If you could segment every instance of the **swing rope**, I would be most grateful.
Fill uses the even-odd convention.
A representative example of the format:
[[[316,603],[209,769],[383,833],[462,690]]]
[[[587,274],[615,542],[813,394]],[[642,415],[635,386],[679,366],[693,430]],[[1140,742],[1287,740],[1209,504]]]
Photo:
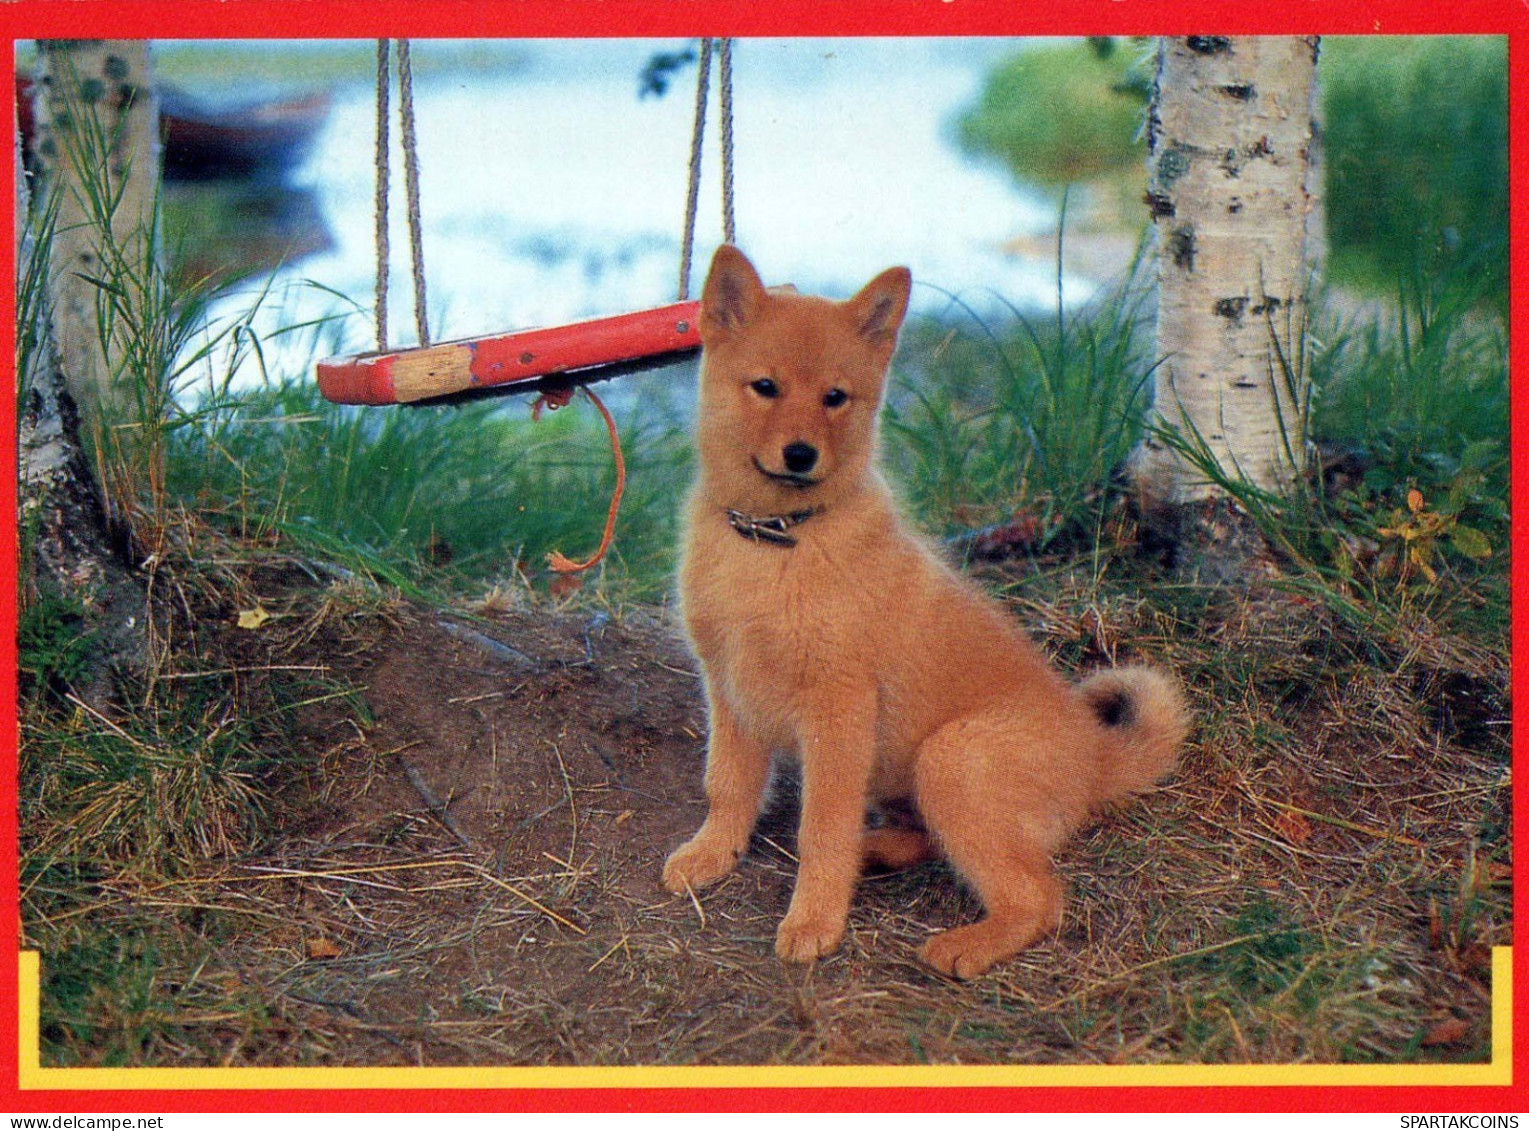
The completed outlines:
[[[431,344],[428,328],[420,210],[419,167],[415,127],[410,40],[399,39],[397,49],[400,89],[400,123],[403,148],[414,294],[416,330],[419,342],[423,347]]]
[[[389,348],[388,303],[390,261],[389,202],[391,186],[390,147],[390,114],[391,58],[396,56],[399,79],[399,118],[404,165],[407,217],[410,243],[415,323],[420,346],[429,346],[419,184],[419,161],[415,125],[410,40],[377,40],[374,232],[377,262],[374,320],[379,353]]]
[[[677,301],[688,300],[699,192],[713,41],[703,37],[699,63],[689,167]],[[717,39],[715,50],[719,60],[719,107],[722,166],[722,206],[724,239],[730,243],[735,241],[733,121],[731,39]],[[590,398],[606,422],[616,466],[616,482],[600,545],[588,561],[574,562],[555,550],[546,556],[550,569],[562,575],[585,571],[603,559],[612,542],[617,514],[626,483],[625,464],[614,419],[600,398],[586,386],[581,390]],[[550,411],[568,404],[572,397],[572,389],[554,393],[543,393],[533,405],[533,419],[538,419],[544,406]]]
[[[724,242],[735,243],[734,197],[733,193],[734,169],[732,57],[732,41],[729,37],[718,40],[719,62],[720,129],[722,172],[722,211]]]
[[[712,43],[711,38],[702,38],[701,45],[690,154],[677,293],[677,301],[684,301],[688,299],[699,194],[703,144],[709,91],[709,79],[711,67]]]
[[[722,219],[724,241],[735,243],[733,109],[732,86],[732,40],[703,38],[700,50],[680,260],[677,301],[688,301],[699,196],[706,121],[709,98],[711,63],[714,51],[718,58],[719,105],[722,172]]]
[[[388,223],[390,186],[389,127],[390,55],[396,55],[400,86],[399,108],[413,280],[416,329],[421,346],[429,346],[416,137],[409,39],[397,40],[377,40],[375,238],[377,262],[375,319],[379,354],[388,350],[388,298],[390,253]],[[733,169],[734,160],[731,39],[702,38],[681,252],[678,301],[687,301],[692,263],[712,54],[718,55],[721,132],[723,233],[727,243],[735,240]],[[561,576],[586,571],[602,561],[612,544],[616,521],[628,476],[616,424],[604,402],[586,386],[581,389],[599,411],[607,428],[615,465],[616,481],[601,540],[595,552],[584,562],[575,562],[554,549],[547,556],[548,567]],[[532,421],[539,421],[542,410],[552,411],[571,403],[574,388],[543,391],[532,404]]]
[[[390,40],[380,38],[377,42],[375,174],[374,203],[374,233],[377,264],[374,315],[378,353],[385,351],[389,342],[387,301],[389,286],[389,256],[388,237],[389,215],[390,152],[388,131],[390,82],[389,77]]]

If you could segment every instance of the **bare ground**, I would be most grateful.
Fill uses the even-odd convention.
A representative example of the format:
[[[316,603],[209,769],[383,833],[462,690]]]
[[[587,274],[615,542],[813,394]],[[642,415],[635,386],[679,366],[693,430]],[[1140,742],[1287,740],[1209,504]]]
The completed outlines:
[[[660,863],[701,821],[705,716],[691,657],[660,612],[523,607],[467,614],[390,601],[351,611],[334,594],[255,575],[244,593],[289,622],[280,633],[221,631],[246,669],[323,667],[322,694],[309,687],[284,751],[278,814],[252,850],[176,881],[135,879],[130,869],[100,883],[90,907],[31,916],[27,932],[48,958],[86,921],[171,917],[181,946],[158,945],[153,1023],[126,1062],[174,1064],[756,1064],[1483,1060],[1489,1051],[1490,946],[1509,941],[1509,892],[1506,662],[1490,649],[1418,639],[1412,652],[1374,654],[1318,604],[1272,590],[1185,592],[1171,604],[1083,583],[1047,582],[1044,598],[1006,577],[1012,609],[1070,670],[1141,657],[1176,669],[1186,681],[1198,719],[1180,774],[1165,788],[1085,831],[1058,862],[1073,892],[1062,931],[983,979],[960,985],[918,966],[913,954],[929,933],[977,917],[981,907],[941,863],[863,882],[842,950],[811,968],[784,967],[772,952],[794,873],[794,789],[788,775],[737,873],[693,900],[661,889]],[[49,1055],[61,1063],[99,1063],[111,1044],[44,1021]]]

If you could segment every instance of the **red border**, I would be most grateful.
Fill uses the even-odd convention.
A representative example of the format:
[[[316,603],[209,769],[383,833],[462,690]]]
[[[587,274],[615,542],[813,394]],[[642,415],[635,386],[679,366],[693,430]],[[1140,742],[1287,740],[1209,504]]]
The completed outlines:
[[[702,34],[748,36],[821,35],[1076,35],[1104,30],[1114,34],[1180,34],[1210,30],[1241,34],[1404,34],[1437,33],[1506,34],[1524,25],[1524,5],[1513,0],[1459,0],[1445,7],[1420,0],[1301,0],[1300,4],[1247,6],[1220,0],[1093,0],[1028,8],[1007,0],[781,0],[520,0],[512,5],[498,0],[114,0],[86,5],[45,0],[18,0],[5,6],[5,24],[26,37],[68,35],[86,25],[93,35],[117,37],[204,38],[367,38],[384,34],[466,38],[492,36],[678,37]]]
[[[16,645],[18,556],[17,519],[17,493],[0,489],[0,526],[11,539],[8,546],[10,567],[0,588],[0,625],[6,626],[0,640],[0,759],[0,796],[17,797],[17,752],[18,744]],[[0,291],[7,295],[9,315],[0,320],[0,358],[12,374],[7,387],[15,389],[15,267],[14,212],[14,162],[6,164],[3,178],[7,207],[0,209]],[[8,938],[20,939],[19,890],[19,853],[16,805],[0,805],[0,912]],[[0,963],[0,1062],[5,1084],[12,1085],[16,1078],[16,1025],[8,1022],[17,1016],[17,965],[9,961]],[[16,428],[16,397],[9,392],[0,397],[0,482],[17,483]],[[0,89],[14,90],[14,51],[6,50],[0,61]],[[6,113],[7,152],[14,151],[14,116]]]
[[[19,0],[0,4],[0,22],[10,37],[286,38],[621,36],[966,35],[1181,34],[1210,31],[1240,34],[1416,34],[1444,32],[1509,35],[1510,45],[1512,197],[1524,195],[1529,101],[1529,0],[1300,0],[1286,5],[1176,0],[1094,0],[1029,7],[1013,0],[652,0],[237,0]],[[16,1092],[16,966],[0,961],[0,1095],[10,1111],[663,1111],[1193,1111],[1522,1111],[1528,1109],[1529,993],[1524,990],[1529,947],[1515,947],[1515,1085],[1495,1088],[1090,1088],[1086,1093],[1054,1088],[606,1090],[249,1092]],[[1526,578],[1529,520],[1517,507],[1513,514],[1514,656],[1529,648],[1529,627],[1517,597]],[[1510,426],[1514,501],[1529,497],[1529,426],[1522,397],[1514,396]],[[1510,219],[1515,299],[1529,272],[1529,209],[1518,207]],[[17,862],[13,852],[0,852],[4,921],[18,938]],[[1529,352],[1529,323],[1516,300],[1510,335],[1516,387]],[[15,798],[15,711],[6,711],[0,729],[5,748],[0,785]],[[0,255],[7,287],[14,276],[12,208],[0,208]],[[0,683],[15,703],[14,631],[0,641]],[[0,619],[15,626],[14,584],[0,585]],[[0,429],[14,438],[14,397],[0,397]],[[16,807],[0,805],[0,830],[16,845]],[[14,358],[14,318],[0,326],[0,356]],[[15,497],[5,492],[0,522],[15,539]],[[1512,680],[1516,700],[1524,701],[1529,679],[1516,661]],[[15,457],[11,442],[0,442],[4,471],[14,483]],[[13,52],[0,63],[0,89],[12,90]],[[1513,834],[1522,844],[1527,816],[1516,802]],[[1515,890],[1515,923],[1524,924],[1523,894]],[[11,200],[9,162],[2,179]]]

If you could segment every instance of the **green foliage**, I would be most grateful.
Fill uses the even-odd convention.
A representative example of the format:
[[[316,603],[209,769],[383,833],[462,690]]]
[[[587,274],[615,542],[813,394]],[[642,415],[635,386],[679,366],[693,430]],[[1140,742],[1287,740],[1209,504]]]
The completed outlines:
[[[99,354],[110,362],[111,403],[97,405],[96,434],[80,438],[94,445],[100,484],[115,517],[133,526],[143,544],[153,544],[152,527],[163,519],[165,459],[170,434],[196,421],[203,407],[188,396],[188,387],[220,357],[225,367],[220,392],[224,392],[249,349],[248,319],[212,325],[207,314],[218,287],[214,279],[182,284],[172,280],[162,236],[162,204],[156,196],[149,216],[131,225],[120,222],[124,196],[116,128],[103,119],[97,104],[70,101],[66,115],[71,127],[58,132],[64,151],[59,160],[79,171],[77,179],[61,183],[59,190],[75,194],[93,245],[92,272],[82,277],[94,287]],[[46,262],[58,205],[56,195],[38,220],[35,254],[24,273],[25,314],[32,329],[22,336],[27,374],[35,367],[45,302],[38,265]],[[134,153],[127,161],[146,159]]]
[[[989,75],[976,105],[962,115],[957,124],[959,140],[967,151],[995,156],[1027,181],[1058,188],[1142,161],[1140,150],[1134,141],[1142,119],[1147,83],[1134,49],[1118,47],[1105,51],[1091,42],[1027,46],[1003,62]]]
[[[237,984],[207,976],[228,936],[228,917],[220,908],[196,905],[194,895],[185,907],[137,909],[130,906],[98,917],[69,914],[67,905],[59,902],[60,920],[29,921],[28,944],[44,950],[40,987],[40,1044],[43,1063],[60,1067],[131,1067],[150,1063],[183,1062],[189,1052],[219,1045],[208,1033],[208,1017],[228,1017],[246,1039],[270,1027],[271,1006]],[[76,885],[90,886],[91,878],[64,867],[50,866],[25,870],[22,885],[32,894],[44,893],[55,898]]]
[[[1184,996],[1176,1043],[1187,1059],[1247,1059],[1250,1049],[1276,1046],[1295,1034],[1329,1048],[1328,1055],[1344,1061],[1373,1059],[1374,1052],[1365,1047],[1366,1030],[1388,1023],[1392,1007],[1365,985],[1377,964],[1375,954],[1364,946],[1338,945],[1299,921],[1290,908],[1261,892],[1247,900],[1225,928],[1229,937],[1190,958],[1184,968],[1192,991]]]
[[[39,1037],[49,1061],[66,1067],[84,1059],[77,1050],[90,1050],[88,1061],[108,1067],[138,1063],[158,1028],[154,1023],[155,983],[162,957],[153,938],[139,931],[118,935],[93,932],[49,954],[40,988],[40,1011],[45,1020]]]
[[[78,682],[89,671],[96,633],[87,626],[86,610],[77,603],[42,594],[21,609],[17,630],[18,668],[23,678],[23,690],[60,690]]]
[[[1320,941],[1296,922],[1288,909],[1261,894],[1255,894],[1237,913],[1228,927],[1230,945],[1207,955],[1199,961],[1221,972],[1230,988],[1242,995],[1257,998],[1280,993],[1290,988],[1301,974],[1307,960],[1321,949]]]
[[[1395,275],[1459,261],[1484,276],[1484,295],[1501,300],[1506,296],[1508,187],[1506,39],[1499,37],[1326,37],[1320,67],[1330,273],[1343,282],[1387,289]],[[1130,59],[1133,50],[1119,46],[1105,58],[1083,43],[1026,48],[999,65],[989,76],[976,104],[957,123],[963,146],[1002,161],[1022,183],[1054,186],[1142,165],[1146,158],[1137,127],[1147,98],[1149,61]]]
[[[1335,329],[1313,356],[1313,379],[1319,390],[1314,409],[1314,433],[1358,452],[1365,467],[1361,480],[1337,500],[1343,518],[1382,544],[1377,566],[1381,576],[1435,581],[1436,554],[1446,548],[1454,562],[1483,562],[1507,544],[1509,386],[1505,328],[1495,316],[1481,311],[1479,299],[1490,281],[1458,264],[1446,270],[1414,276],[1401,288],[1391,317]]]
[[[1400,289],[1391,315],[1340,324],[1323,334],[1323,344],[1313,352],[1313,378],[1320,391],[1314,406],[1314,429],[1319,438],[1344,439],[1363,448],[1376,469],[1367,476],[1371,485],[1385,490],[1414,477],[1425,487],[1452,480],[1474,447],[1473,464],[1483,463],[1482,444],[1503,458],[1491,464],[1494,487],[1506,487],[1508,423],[1507,343],[1504,327],[1495,317],[1476,311],[1481,277],[1460,269],[1419,276]]]
[[[1323,43],[1321,74],[1327,165],[1328,228],[1334,276],[1374,283],[1464,260],[1484,278],[1486,294],[1505,294],[1507,278],[1508,152],[1507,43],[1505,37],[1328,37]]]
[[[1440,580],[1434,562],[1445,545],[1468,560],[1481,561],[1491,557],[1493,552],[1490,540],[1480,529],[1461,523],[1461,513],[1472,499],[1472,488],[1479,479],[1477,473],[1468,478],[1463,476],[1453,484],[1440,509],[1430,509],[1423,493],[1415,488],[1408,491],[1406,507],[1392,507],[1385,525],[1376,527],[1376,534],[1387,540],[1375,568],[1381,576],[1398,576],[1405,584],[1416,572],[1432,584]]]
[[[1276,352],[1282,380],[1295,390],[1309,377],[1313,388],[1310,431],[1322,451],[1339,454],[1352,467],[1329,482],[1316,469],[1280,494],[1254,488],[1232,470],[1219,467],[1202,436],[1159,427],[1156,435],[1240,506],[1295,572],[1286,582],[1328,602],[1346,620],[1365,627],[1408,603],[1416,589],[1435,597],[1467,588],[1494,589],[1503,577],[1500,562],[1508,541],[1508,375],[1504,327],[1479,305],[1481,279],[1458,269],[1423,277],[1399,292],[1396,308],[1317,335],[1303,331]],[[1495,634],[1506,624],[1506,596],[1477,594],[1450,615],[1481,616],[1484,629]],[[1290,448],[1303,441],[1298,433],[1284,439]]]
[[[51,306],[46,283],[59,202],[55,195],[44,202],[33,201],[22,236],[21,255],[16,267],[15,315],[16,319],[16,404],[18,425],[23,416],[27,399],[41,366],[47,364],[46,339],[51,317]]]
[[[1012,323],[998,327],[952,299],[969,316],[971,329],[957,332],[937,323],[910,327],[887,415],[889,463],[927,526],[947,531],[1026,515],[1037,523],[1037,541],[1046,542],[1066,531],[1092,534],[1099,519],[1108,480],[1140,438],[1151,368],[1143,306],[1147,292],[1128,279],[1088,309],[1065,313],[1059,302],[1053,318],[1040,322],[1011,307]]]

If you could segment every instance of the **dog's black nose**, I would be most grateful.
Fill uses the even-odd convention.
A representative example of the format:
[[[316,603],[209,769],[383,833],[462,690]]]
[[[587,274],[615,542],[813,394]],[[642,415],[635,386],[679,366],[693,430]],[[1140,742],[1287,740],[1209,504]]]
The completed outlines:
[[[794,442],[783,448],[783,458],[787,470],[794,474],[804,474],[808,472],[815,466],[818,456],[818,450],[808,444],[800,442]]]

